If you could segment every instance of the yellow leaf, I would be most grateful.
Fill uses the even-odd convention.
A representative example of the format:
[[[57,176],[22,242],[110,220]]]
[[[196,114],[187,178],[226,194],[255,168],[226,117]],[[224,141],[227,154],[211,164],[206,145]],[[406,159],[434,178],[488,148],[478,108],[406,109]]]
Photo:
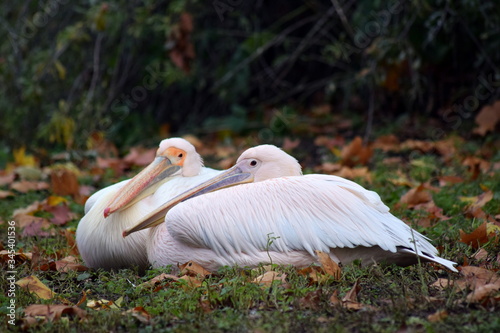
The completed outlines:
[[[58,60],[57,59],[54,63],[56,69],[58,73],[59,78],[62,80],[64,80],[66,77],[66,69],[64,65]]]
[[[25,289],[43,299],[50,299],[54,298],[56,294],[39,280],[36,276],[31,275],[16,282],[21,288]]]
[[[56,206],[61,203],[66,203],[69,201],[65,198],[60,196],[49,196],[47,199],[47,204],[50,206]]]
[[[13,151],[14,159],[15,163],[19,166],[26,166],[35,167],[36,163],[34,157],[31,155],[26,155],[25,152],[25,148],[24,146],[16,150],[15,148]]]

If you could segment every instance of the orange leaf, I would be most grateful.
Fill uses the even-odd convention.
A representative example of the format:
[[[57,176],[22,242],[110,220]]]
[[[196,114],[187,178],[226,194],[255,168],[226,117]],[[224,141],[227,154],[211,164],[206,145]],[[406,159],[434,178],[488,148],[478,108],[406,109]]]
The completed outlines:
[[[57,195],[69,195],[74,196],[78,195],[79,191],[79,185],[78,181],[77,176],[73,171],[67,168],[58,168],[52,170],[50,174],[51,178],[51,185],[53,193]]]
[[[45,285],[44,285],[36,276],[32,275],[17,281],[16,284],[30,292],[36,294],[39,298],[46,299],[51,299],[55,297],[55,293]]]
[[[45,182],[41,181],[39,182],[35,181],[31,181],[23,180],[22,181],[14,182],[10,185],[10,188],[22,193],[26,193],[30,191],[36,191],[49,189],[49,184]]]
[[[212,273],[205,269],[201,266],[195,262],[191,261],[188,262],[179,266],[180,271],[181,269],[181,274],[191,275],[196,276],[200,275],[203,277],[205,277],[212,274]]]
[[[401,197],[400,202],[404,204],[407,204],[410,208],[415,206],[419,204],[430,202],[432,200],[432,196],[430,192],[427,190],[423,184],[422,184],[417,187],[410,190],[405,194]]]
[[[60,304],[53,305],[37,304],[28,306],[24,310],[27,317],[45,317],[45,321],[56,321],[60,319],[63,314],[71,316],[75,316],[83,320],[86,316],[86,311],[83,310],[76,306],[71,306]]]
[[[342,164],[351,167],[358,164],[366,165],[370,159],[373,154],[373,151],[371,147],[365,146],[363,144],[361,137],[357,136],[349,145],[343,147],[341,154]]]
[[[161,273],[161,274],[139,285],[138,287],[153,287],[156,283],[167,279],[177,281],[179,280],[179,276],[178,278],[177,276],[164,273]]]
[[[448,316],[448,312],[445,310],[439,310],[434,313],[427,316],[428,321],[435,323],[435,322],[439,322],[447,318]]]
[[[487,223],[485,222],[482,224],[472,232],[468,234],[464,232],[464,231],[460,229],[460,241],[476,249],[478,249],[481,245],[486,243],[488,242],[487,227]]]
[[[87,267],[78,263],[76,258],[72,256],[68,256],[68,257],[62,259],[55,262],[57,272],[58,271],[63,272],[76,271],[80,272],[83,271],[87,271],[88,269]]]
[[[496,126],[500,121],[500,101],[496,101],[493,105],[488,105],[484,106],[476,116],[475,121],[478,126],[472,131],[480,136],[484,136],[488,132],[494,132]]]
[[[327,274],[331,275],[334,279],[339,280],[341,276],[341,270],[338,264],[331,259],[329,255],[321,251],[315,251],[315,252],[323,269]]]

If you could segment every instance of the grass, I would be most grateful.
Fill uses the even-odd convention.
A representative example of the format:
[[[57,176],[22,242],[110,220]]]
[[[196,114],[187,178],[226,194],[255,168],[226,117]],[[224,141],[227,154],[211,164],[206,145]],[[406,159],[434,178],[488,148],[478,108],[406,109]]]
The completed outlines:
[[[267,287],[249,282],[263,272],[264,267],[254,270],[226,267],[203,281],[200,287],[193,288],[185,281],[165,280],[154,288],[138,286],[161,273],[170,273],[170,268],[151,269],[140,275],[134,268],[112,272],[94,270],[83,272],[33,271],[29,261],[17,267],[17,279],[34,274],[58,295],[57,299],[43,300],[23,289],[17,289],[16,296],[17,317],[22,319],[24,308],[32,304],[58,304],[64,300],[76,305],[86,293],[87,300],[110,300],[118,303],[119,307],[107,309],[88,308],[85,301],[79,306],[87,311],[86,320],[64,317],[59,321],[41,323],[29,329],[41,332],[107,332],[111,331],[164,332],[393,332],[492,332],[500,330],[500,312],[498,307],[469,304],[465,301],[468,291],[458,292],[452,288],[437,289],[430,285],[438,278],[458,279],[460,275],[426,264],[408,267],[384,266],[361,267],[355,264],[342,267],[342,278],[337,281],[331,278],[315,282],[292,267],[280,266],[273,269],[287,274],[287,285],[283,286],[277,282]],[[440,248],[442,257],[462,263],[467,260],[471,266],[485,263],[472,257],[476,250],[460,241],[459,230],[472,231],[484,221],[467,217],[463,214],[466,203],[459,199],[463,196],[478,196],[486,188],[493,191],[495,197],[482,208],[489,215],[499,214],[500,184],[498,173],[483,173],[473,180],[468,170],[460,162],[460,153],[465,155],[478,150],[478,143],[468,143],[452,161],[445,161],[437,154],[422,155],[398,165],[386,165],[382,162],[388,155],[377,150],[371,168],[373,183],[359,180],[362,185],[378,192],[396,216],[411,222],[415,228],[432,239],[434,244]],[[410,179],[435,185],[441,175],[458,175],[464,178],[464,182],[442,186],[440,191],[433,194],[434,202],[450,220],[434,221],[431,227],[422,227],[417,222],[427,213],[398,205],[399,199],[409,188],[389,181],[397,171]],[[17,238],[17,246],[30,253],[36,245],[44,257],[61,257],[67,254],[67,241],[61,233],[51,237]],[[0,201],[0,216],[7,220],[15,209],[47,197],[50,192],[42,191],[18,195]],[[337,290],[340,300],[350,291],[357,280],[360,286],[358,301],[370,307],[356,311],[331,304],[330,297]],[[482,246],[488,251],[491,269],[500,269],[495,259],[500,249],[500,245],[492,241]],[[142,321],[126,311],[142,306],[151,317],[149,322]],[[0,312],[6,315],[9,298],[2,292]],[[0,329],[21,330],[21,321],[14,327],[2,321]],[[6,239],[6,223],[0,225],[3,244]],[[81,215],[83,210],[81,206],[72,203],[72,210]],[[78,222],[76,218],[63,228],[75,229]],[[447,312],[443,319],[433,320],[432,314]],[[2,274],[0,281],[1,285],[7,285],[6,276]],[[497,153],[491,162],[499,161],[500,157]],[[102,184],[111,182],[110,178],[102,180]]]

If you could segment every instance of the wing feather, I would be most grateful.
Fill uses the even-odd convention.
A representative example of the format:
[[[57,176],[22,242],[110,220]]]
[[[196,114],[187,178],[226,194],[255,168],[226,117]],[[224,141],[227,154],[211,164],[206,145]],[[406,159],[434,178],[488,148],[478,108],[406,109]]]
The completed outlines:
[[[186,201],[173,208],[166,216],[167,230],[175,238],[192,246],[212,249],[219,255],[229,255],[258,253],[267,249],[282,252],[304,250],[313,255],[315,250],[326,252],[331,248],[350,248],[358,246],[372,247],[376,245],[387,251],[395,252],[401,246],[413,249],[417,243],[417,250],[436,255],[437,251],[423,236],[389,213],[389,209],[375,192],[369,191],[355,183],[339,177],[323,175],[300,176],[277,178],[256,183],[241,185],[202,195]]]

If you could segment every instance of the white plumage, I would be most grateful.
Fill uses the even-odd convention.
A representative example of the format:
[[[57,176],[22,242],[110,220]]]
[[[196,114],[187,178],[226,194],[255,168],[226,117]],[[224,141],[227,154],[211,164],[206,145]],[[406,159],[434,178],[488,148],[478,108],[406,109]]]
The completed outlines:
[[[191,191],[185,196],[174,199],[154,212],[169,210],[163,223],[152,230],[148,247],[148,258],[155,267],[195,260],[207,269],[216,269],[224,265],[255,266],[262,262],[305,266],[317,261],[315,251],[319,250],[330,254],[332,260],[346,264],[360,258],[363,264],[383,261],[404,265],[417,263],[417,253],[423,261],[435,261],[454,271],[453,262],[438,257],[436,248],[422,235],[391,214],[388,207],[382,203],[377,193],[365,189],[356,183],[336,176],[316,175],[301,176],[300,165],[293,158],[274,146],[265,145],[250,149],[241,155],[235,166],[226,173],[231,177],[247,175],[256,183],[244,184],[197,196],[175,205],[179,201],[190,197],[197,191]],[[213,183],[229,186],[229,181],[219,174],[214,181],[209,181],[198,188],[216,187]]]
[[[143,216],[156,209],[162,204],[191,187],[217,175],[220,171],[202,167],[202,161],[192,145],[183,139],[173,138],[162,141],[158,150],[157,157],[167,151],[172,152],[171,147],[177,153],[182,150],[186,156],[180,163],[187,165],[181,169],[175,168],[173,174],[165,176],[165,174],[156,179],[147,175],[152,170],[147,168],[137,176],[105,188],[92,195],[85,204],[85,215],[79,222],[76,234],[76,239],[79,251],[86,265],[93,268],[114,269],[138,266],[141,270],[146,268],[149,264],[147,258],[146,245],[148,241],[148,231],[142,231],[127,238],[122,238],[122,230],[133,226]],[[103,217],[105,210],[109,207],[115,205],[118,200],[119,202],[107,218]],[[137,186],[143,186],[138,190],[134,190]],[[162,168],[158,175],[167,169]],[[147,177],[149,181],[144,181],[143,176]]]

